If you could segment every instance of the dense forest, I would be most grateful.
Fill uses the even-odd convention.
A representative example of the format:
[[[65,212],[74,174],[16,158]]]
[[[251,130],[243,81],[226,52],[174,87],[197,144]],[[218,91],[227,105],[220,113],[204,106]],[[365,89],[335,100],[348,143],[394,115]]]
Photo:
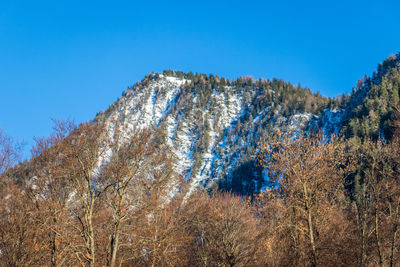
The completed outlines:
[[[303,131],[312,122],[316,125],[318,116],[329,110],[342,107],[350,97],[346,94],[336,98],[328,98],[298,85],[294,85],[279,79],[254,79],[248,76],[230,80],[212,74],[186,73],[178,71],[165,71],[161,74],[150,74],[141,81],[124,91],[122,97],[111,105],[107,110],[98,114],[95,121],[104,122],[116,120],[125,127],[133,129],[139,125],[154,128],[161,142],[169,144],[175,153],[181,155],[180,161],[188,162],[181,174],[188,180],[198,180],[203,187],[213,187],[216,182],[222,188],[240,194],[251,195],[266,186],[261,169],[254,159],[258,143],[268,138],[277,129],[290,134]],[[175,83],[170,81],[171,78],[175,79]]]
[[[219,76],[168,71],[161,74],[152,74],[124,92],[123,97],[104,112],[99,113],[94,121],[77,125],[68,121],[54,121],[54,131],[50,136],[36,139],[30,161],[19,162],[20,145],[0,131],[0,266],[400,266],[400,102],[400,56],[392,56],[381,64],[372,76],[361,79],[351,94],[331,99],[276,79],[256,81],[248,76],[230,81]],[[139,109],[124,104],[124,96],[143,94],[144,101],[156,102],[156,96],[167,94],[170,87],[154,87],[152,95],[145,89],[161,79],[161,75],[183,80],[173,103],[155,127],[131,127],[124,120],[126,107],[145,112],[146,106],[135,102]],[[206,154],[212,152],[221,160],[234,161],[230,175],[220,176],[218,182],[202,182],[193,190],[192,177],[179,171],[180,158],[175,146],[182,144],[182,130],[190,131],[193,159],[192,174],[200,171]],[[217,101],[223,93],[223,102],[240,101],[243,108],[230,125],[223,127],[223,105]],[[228,163],[216,163],[212,174],[228,173]],[[300,126],[293,127],[288,119],[301,116],[308,120]],[[331,114],[341,116],[331,127],[323,127]],[[188,121],[197,122],[189,127]]]

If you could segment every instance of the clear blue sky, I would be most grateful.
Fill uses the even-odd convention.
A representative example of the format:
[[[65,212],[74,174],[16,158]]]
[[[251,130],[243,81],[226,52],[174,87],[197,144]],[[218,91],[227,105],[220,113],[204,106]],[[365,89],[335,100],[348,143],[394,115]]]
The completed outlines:
[[[299,83],[330,97],[350,90],[361,76],[372,73],[378,63],[391,54],[400,52],[400,5],[398,0],[360,1],[320,1],[175,1],[27,1],[7,0],[0,3],[0,126],[13,137],[27,142],[26,151],[29,151],[33,136],[47,135],[51,130],[50,118],[65,119],[69,117],[80,123],[93,118],[98,111],[106,109],[130,85],[143,78],[145,74],[170,69],[216,74],[230,78],[245,75],[268,78],[282,78],[295,84]]]

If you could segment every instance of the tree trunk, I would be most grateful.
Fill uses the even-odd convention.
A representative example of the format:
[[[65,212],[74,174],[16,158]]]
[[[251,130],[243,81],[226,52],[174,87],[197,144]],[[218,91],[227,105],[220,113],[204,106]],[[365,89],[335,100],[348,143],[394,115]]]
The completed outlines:
[[[395,218],[393,225],[391,245],[390,265],[390,267],[394,266],[393,265],[394,255],[395,244],[397,235],[398,227],[399,211],[400,201],[400,197],[399,197],[397,202]]]
[[[309,200],[308,196],[308,192],[306,184],[304,182],[303,187],[303,188],[305,199],[305,206],[307,213],[307,217],[309,232],[309,239],[312,250],[312,261],[311,265],[314,267],[318,266],[317,265],[317,257],[315,243],[314,238],[312,217]]]
[[[376,201],[375,208],[375,231],[376,243],[378,251],[379,261],[379,266],[382,267],[383,265],[383,258],[381,245],[380,241],[379,230],[379,226],[378,209],[378,204]]]
[[[111,254],[110,267],[115,267],[116,259],[119,243],[119,234],[120,222],[118,218],[117,221],[114,225],[113,234],[111,240]]]
[[[87,232],[87,238],[88,240],[87,245],[88,253],[87,257],[89,261],[89,266],[91,267],[95,267],[95,248],[94,231],[92,217],[93,219],[93,213],[94,201],[93,192],[91,192],[92,196],[92,198],[90,201],[89,207],[85,215],[86,216],[87,226],[88,227]]]
[[[51,267],[55,267],[57,266],[56,253],[57,248],[56,247],[56,233],[52,232],[54,233],[51,233]]]
[[[392,240],[391,250],[390,261],[390,267],[393,267],[394,251],[395,246],[395,242],[397,235],[397,223],[395,226],[395,229],[393,229]]]
[[[362,223],[361,228],[362,226],[361,233],[361,248],[360,265],[362,267],[364,267],[365,263],[365,259],[366,253],[365,254],[366,248],[366,234],[367,224],[366,220],[367,220],[366,212],[364,210],[362,215],[361,215],[363,219],[362,218]]]
[[[358,199],[356,205],[358,217],[358,222],[360,226],[360,229],[359,229],[361,237],[361,245],[360,243],[361,250],[359,260],[359,265],[360,267],[364,267],[365,263],[366,251],[366,243],[367,223],[367,217],[368,219],[366,208],[367,208],[365,202],[365,184],[362,189],[362,194],[361,198]]]

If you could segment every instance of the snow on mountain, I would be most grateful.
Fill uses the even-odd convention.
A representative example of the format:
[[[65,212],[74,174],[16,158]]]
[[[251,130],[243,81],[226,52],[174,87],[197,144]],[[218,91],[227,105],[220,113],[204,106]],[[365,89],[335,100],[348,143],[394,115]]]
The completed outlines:
[[[191,183],[190,192],[200,185],[209,186],[218,181],[235,182],[234,177],[241,169],[241,165],[246,162],[251,162],[249,166],[256,168],[252,157],[258,142],[275,129],[280,129],[294,134],[299,133],[308,127],[309,122],[318,120],[318,116],[304,111],[286,115],[282,114],[282,107],[272,104],[255,113],[254,108],[257,101],[262,101],[266,97],[272,98],[277,97],[274,90],[257,87],[224,85],[216,86],[208,90],[204,89],[207,84],[198,89],[189,78],[158,74],[152,74],[140,83],[124,92],[123,96],[106,111],[98,115],[106,120],[110,133],[115,126],[113,121],[118,121],[121,128],[128,132],[133,132],[137,129],[148,127],[154,128],[165,138],[164,142],[169,145],[177,159],[176,171]],[[339,112],[323,112],[325,117],[329,118],[325,127],[330,127],[331,122],[340,121]],[[251,178],[249,181],[242,181],[244,187],[252,183],[252,190],[258,190],[265,184],[260,180],[251,182]],[[251,175],[256,175],[256,171],[252,170]]]

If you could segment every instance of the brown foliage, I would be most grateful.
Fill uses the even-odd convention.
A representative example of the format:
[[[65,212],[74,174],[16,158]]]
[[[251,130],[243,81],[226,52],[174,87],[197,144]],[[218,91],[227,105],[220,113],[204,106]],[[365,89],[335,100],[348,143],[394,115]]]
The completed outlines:
[[[185,204],[189,230],[193,238],[191,252],[193,254],[191,264],[197,266],[250,266],[258,264],[256,254],[258,248],[257,244],[259,237],[259,227],[257,219],[253,215],[246,201],[242,201],[239,197],[226,193],[222,194],[218,193],[210,197],[205,194],[200,192],[190,198]]]
[[[157,136],[152,130],[145,129],[124,135],[117,122],[106,126],[96,123],[83,124],[78,128],[67,122],[56,122],[55,131],[51,136],[37,140],[31,161],[8,169],[3,175],[4,181],[0,186],[0,265],[9,266],[316,266],[398,266],[399,259],[400,186],[399,182],[400,166],[399,136],[387,143],[367,141],[359,147],[334,137],[328,142],[321,133],[311,136],[300,135],[295,139],[279,136],[268,144],[260,145],[258,159],[270,179],[271,187],[249,200],[227,193],[206,193],[200,190],[187,193],[184,183],[174,170],[175,159],[168,147],[159,143]],[[346,180],[355,182],[351,191],[345,190]],[[112,136],[108,135],[104,127],[113,127]]]
[[[273,185],[270,190],[259,195],[256,199],[257,212],[261,213],[267,225],[266,231],[269,236],[265,242],[268,249],[273,255],[269,255],[267,261],[272,261],[271,265],[308,265],[314,266],[321,265],[346,265],[351,263],[351,258],[344,257],[346,252],[341,247],[346,237],[345,233],[349,231],[344,209],[347,205],[344,192],[344,175],[349,159],[345,156],[344,147],[340,141],[334,137],[328,142],[321,133],[310,137],[301,134],[296,140],[286,137],[279,137],[272,144],[260,146],[259,163],[266,168],[269,178]]]
[[[13,166],[20,160],[21,148],[21,144],[15,143],[11,137],[9,137],[0,127],[0,173],[1,175],[4,171]]]

